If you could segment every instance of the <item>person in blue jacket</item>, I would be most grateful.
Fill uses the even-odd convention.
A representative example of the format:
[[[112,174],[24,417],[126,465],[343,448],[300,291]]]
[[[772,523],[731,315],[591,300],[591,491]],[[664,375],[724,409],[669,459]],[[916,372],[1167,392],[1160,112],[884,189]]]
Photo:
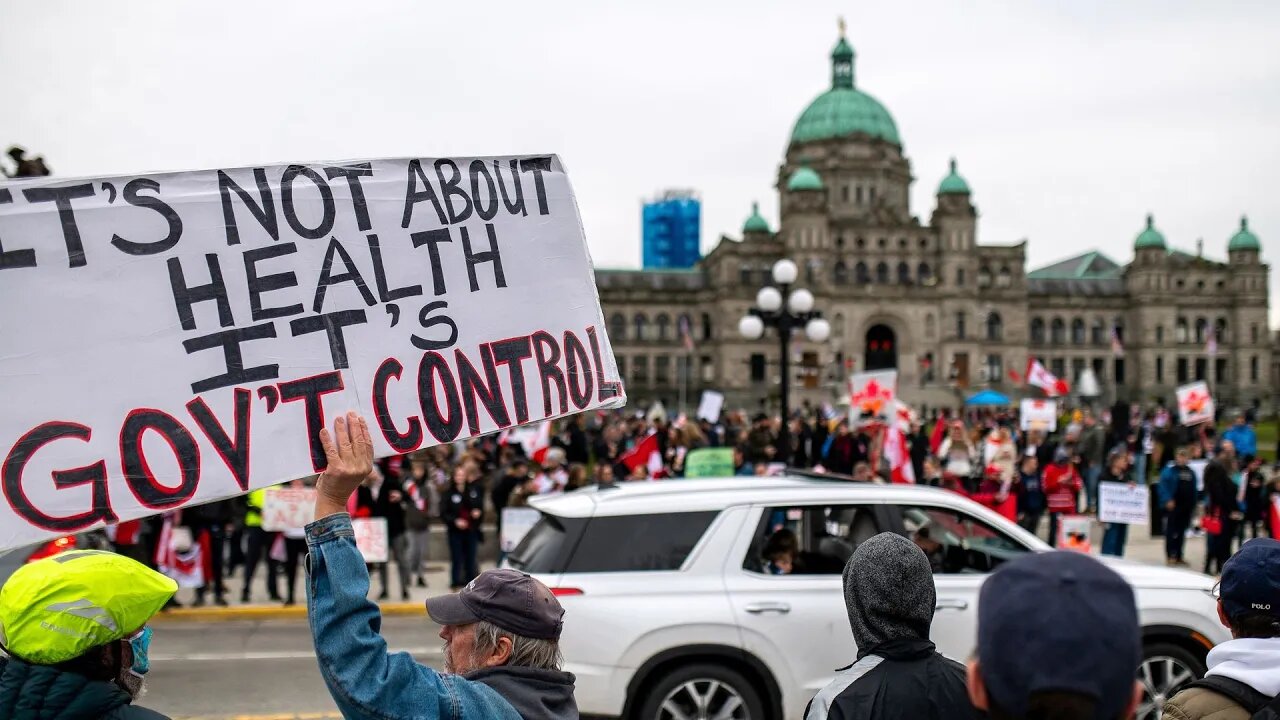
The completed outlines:
[[[427,600],[427,613],[443,627],[439,636],[445,641],[444,674],[418,663],[407,653],[390,653],[380,632],[381,616],[378,606],[367,599],[370,582],[346,509],[349,497],[373,469],[373,449],[366,421],[354,412],[335,419],[333,432],[321,430],[320,439],[328,464],[317,481],[316,521],[306,527],[309,555],[308,609],[313,640],[322,677],[346,720],[568,720],[580,717],[573,695],[575,676],[562,670],[559,643],[564,611],[548,587],[526,574],[507,569],[487,571],[471,582],[461,593]]]
[[[1222,441],[1230,441],[1235,447],[1237,456],[1241,458],[1244,464],[1248,464],[1257,454],[1257,438],[1256,431],[1247,422],[1245,413],[1240,413],[1235,418],[1233,425],[1222,434]]]
[[[1174,566],[1186,566],[1183,556],[1186,533],[1189,527],[1197,501],[1197,480],[1194,472],[1187,464],[1191,454],[1187,448],[1183,447],[1176,450],[1174,462],[1166,466],[1161,472],[1157,488],[1160,503],[1164,513],[1166,548],[1166,564]]]

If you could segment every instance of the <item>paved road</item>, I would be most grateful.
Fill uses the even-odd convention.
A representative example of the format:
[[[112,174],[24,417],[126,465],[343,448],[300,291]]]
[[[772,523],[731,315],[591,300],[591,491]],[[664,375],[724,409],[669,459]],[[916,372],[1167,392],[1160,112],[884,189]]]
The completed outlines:
[[[240,715],[273,716],[282,714],[325,717],[337,713],[318,671],[307,623],[294,621],[156,625],[151,672],[148,677],[148,691],[140,704],[175,718],[233,718]],[[437,668],[441,666],[441,645],[437,626],[424,617],[385,618],[382,631],[392,650],[410,651],[419,661]]]

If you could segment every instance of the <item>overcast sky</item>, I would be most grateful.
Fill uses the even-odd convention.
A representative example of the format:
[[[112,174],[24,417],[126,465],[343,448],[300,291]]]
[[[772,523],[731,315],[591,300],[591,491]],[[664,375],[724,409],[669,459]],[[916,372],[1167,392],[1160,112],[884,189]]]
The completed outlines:
[[[1192,252],[1202,236],[1206,255],[1224,259],[1226,242],[1246,212],[1273,268],[1280,257],[1280,2],[1062,1],[846,3],[828,2],[420,2],[84,2],[7,0],[1,6],[0,143],[18,143],[45,156],[55,174],[66,176],[353,158],[551,152],[561,155],[573,180],[596,265],[636,268],[640,257],[640,202],[665,187],[694,187],[703,197],[703,247],[708,251],[723,232],[737,236],[753,199],[776,228],[778,198],[771,184],[795,118],[829,83],[829,52],[836,39],[836,17],[844,14],[855,51],[857,86],[882,101],[896,121],[915,175],[912,211],[926,223],[949,156],[956,155],[981,214],[979,241],[1005,244],[1028,238],[1031,268],[1094,248],[1125,262],[1148,211],[1172,245]]]

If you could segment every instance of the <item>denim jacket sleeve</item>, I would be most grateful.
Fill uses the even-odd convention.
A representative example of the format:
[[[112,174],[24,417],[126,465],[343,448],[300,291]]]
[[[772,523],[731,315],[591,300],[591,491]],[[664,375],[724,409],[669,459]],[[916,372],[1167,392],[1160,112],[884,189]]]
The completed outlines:
[[[473,718],[521,720],[513,707],[489,686],[452,675],[443,675],[417,662],[407,653],[390,654],[380,632],[381,616],[378,606],[367,599],[369,578],[365,563],[357,548],[349,515],[344,513],[322,518],[306,527],[309,551],[307,587],[310,625],[321,674],[336,704],[346,720],[469,720]]]

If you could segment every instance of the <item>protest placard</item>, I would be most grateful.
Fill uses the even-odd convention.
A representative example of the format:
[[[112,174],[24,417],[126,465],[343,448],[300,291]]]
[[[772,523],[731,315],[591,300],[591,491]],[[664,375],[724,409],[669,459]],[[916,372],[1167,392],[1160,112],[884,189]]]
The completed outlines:
[[[868,372],[854,373],[850,379],[850,424],[855,427],[878,421],[884,422],[891,419],[896,409],[897,370],[880,370]]]
[[[1145,485],[1133,485],[1117,482],[1102,482],[1098,484],[1099,492],[1098,518],[1100,522],[1134,525],[1146,525],[1150,523],[1150,501],[1149,488]]]
[[[271,532],[302,529],[314,520],[314,511],[316,492],[313,488],[271,488],[266,491],[262,516],[262,529]]]
[[[499,540],[501,553],[509,553],[514,551],[524,537],[537,523],[541,517],[541,513],[537,509],[526,507],[507,507],[502,509],[502,526]]]
[[[731,477],[735,475],[735,468],[732,448],[721,447],[717,448],[702,448],[690,451],[685,461],[685,478]]]
[[[366,563],[384,563],[388,561],[389,554],[388,549],[389,542],[386,518],[356,518],[351,521],[357,547]]]
[[[701,395],[696,417],[700,419],[704,419],[712,423],[718,422],[723,407],[724,399],[724,395],[719,392],[711,390],[704,390]]]
[[[1071,550],[1090,554],[1092,550],[1091,534],[1092,530],[1092,520],[1088,516],[1080,515],[1066,515],[1059,518],[1057,545],[1058,549]]]
[[[1057,426],[1057,411],[1056,404],[1053,400],[1033,399],[1023,399],[1020,404],[1020,422],[1022,431],[1038,431],[1046,433],[1056,432]]]
[[[574,195],[558,157],[408,159],[283,165],[72,180],[41,178],[5,183],[0,189],[0,393],[5,409],[0,415],[0,550],[45,538],[239,494],[321,471],[326,461],[316,435],[341,412],[357,409],[369,422],[377,456],[389,456],[581,411],[623,405],[625,396],[608,338]]]
[[[1180,422],[1184,425],[1193,425],[1205,422],[1212,422],[1215,417],[1215,404],[1206,382],[1200,381],[1178,387],[1176,392]]]

